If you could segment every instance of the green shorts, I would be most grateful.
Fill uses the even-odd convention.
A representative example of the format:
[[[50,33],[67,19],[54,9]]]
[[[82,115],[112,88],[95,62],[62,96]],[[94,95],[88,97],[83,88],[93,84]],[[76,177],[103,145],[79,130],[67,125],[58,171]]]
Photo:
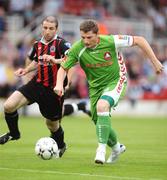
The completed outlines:
[[[115,82],[107,86],[103,89],[102,88],[101,92],[97,91],[99,92],[95,95],[93,96],[92,97],[90,93],[91,112],[92,114],[92,119],[96,124],[97,118],[97,109],[96,105],[99,99],[103,96],[108,96],[109,98],[111,97],[114,101],[114,106],[110,108],[116,107],[119,101],[119,100],[123,98],[125,94],[127,85],[127,82],[121,83],[118,81],[116,82]]]

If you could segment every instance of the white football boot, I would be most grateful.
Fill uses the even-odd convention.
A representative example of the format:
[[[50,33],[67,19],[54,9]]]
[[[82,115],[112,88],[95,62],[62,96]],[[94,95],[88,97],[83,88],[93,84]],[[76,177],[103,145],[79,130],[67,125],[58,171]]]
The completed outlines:
[[[121,154],[126,151],[126,147],[122,144],[119,144],[119,148],[113,148],[112,152],[108,159],[107,158],[107,163],[115,163],[118,159],[120,154]]]
[[[99,146],[96,151],[95,162],[95,163],[100,164],[104,164],[105,162],[106,149],[104,148],[102,148]]]

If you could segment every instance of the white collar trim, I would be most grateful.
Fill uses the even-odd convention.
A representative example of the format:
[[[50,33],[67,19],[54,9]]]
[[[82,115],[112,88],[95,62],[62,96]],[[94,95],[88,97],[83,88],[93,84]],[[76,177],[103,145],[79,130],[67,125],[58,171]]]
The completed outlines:
[[[57,39],[58,35],[56,34],[52,40],[46,43],[43,35],[42,39],[41,37],[40,43],[41,42],[46,45],[48,44],[52,41],[56,39]]]

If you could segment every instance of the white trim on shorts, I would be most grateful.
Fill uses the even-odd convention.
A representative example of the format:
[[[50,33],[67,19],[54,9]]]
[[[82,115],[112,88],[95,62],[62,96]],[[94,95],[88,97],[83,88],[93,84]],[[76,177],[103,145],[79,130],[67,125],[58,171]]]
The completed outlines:
[[[102,96],[105,95],[112,97],[114,100],[114,106],[116,106],[118,102],[126,84],[125,84],[127,81],[126,73],[127,75],[126,67],[124,62],[123,57],[120,53],[118,57],[118,62],[120,69],[120,77],[114,89],[110,91],[108,86],[104,91],[105,91],[102,95]],[[108,92],[107,90],[108,88]]]

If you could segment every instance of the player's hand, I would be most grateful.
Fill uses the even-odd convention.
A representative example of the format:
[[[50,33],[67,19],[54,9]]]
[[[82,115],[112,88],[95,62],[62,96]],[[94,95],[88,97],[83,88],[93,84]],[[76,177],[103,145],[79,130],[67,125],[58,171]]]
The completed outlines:
[[[56,86],[54,88],[54,92],[59,96],[63,96],[64,95],[64,91],[63,87],[60,88]]]
[[[26,69],[22,68],[19,68],[18,70],[14,72],[15,75],[19,77],[26,75],[28,73]]]
[[[164,68],[164,67],[161,63],[161,62],[157,60],[158,61],[153,62],[155,63],[153,64],[156,72],[158,74],[162,73],[162,72]]]
[[[53,57],[50,55],[44,54],[43,57],[44,62],[48,62],[46,63],[51,62],[53,61]]]
[[[65,91],[69,90],[71,85],[71,82],[70,82],[66,85],[65,90]]]
[[[62,62],[65,62],[67,60],[67,56],[65,56],[62,58]]]
[[[59,64],[65,59],[63,58],[59,59],[55,59],[54,57],[50,55],[44,54],[43,57],[44,62],[47,63],[55,64]]]

